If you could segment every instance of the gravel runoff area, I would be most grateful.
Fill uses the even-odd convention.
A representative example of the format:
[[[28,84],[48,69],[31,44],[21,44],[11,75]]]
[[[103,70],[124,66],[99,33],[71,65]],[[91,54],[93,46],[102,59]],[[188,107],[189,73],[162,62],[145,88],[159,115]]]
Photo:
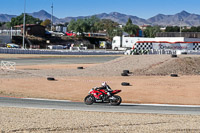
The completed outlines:
[[[186,133],[190,132],[195,133],[200,133],[200,116],[192,115],[171,115],[149,114],[142,114],[120,113],[115,113],[93,112],[71,111],[54,110],[44,109],[28,109],[12,108],[2,107],[0,110],[0,132],[5,133],[9,132],[10,133],[14,132],[17,133],[26,133],[30,132],[37,133],[47,133],[51,132],[58,133],[97,133],[95,132],[104,133],[142,133],[146,132],[151,133]]]
[[[170,56],[171,55],[142,55],[140,56],[123,56],[114,60],[106,62],[107,63],[97,64],[91,67],[86,66],[83,64],[85,66],[83,70],[71,69],[60,69],[55,67],[54,69],[41,69],[41,65],[29,66],[22,67],[18,67],[17,71],[8,71],[10,72],[4,71],[0,71],[0,74],[5,76],[2,78],[15,78],[34,77],[41,77],[50,76],[59,77],[64,76],[62,77],[69,76],[79,76],[83,77],[88,76],[98,77],[111,76],[120,76],[124,69],[129,70],[133,72],[139,69],[145,69],[149,67],[151,67],[151,65],[158,65],[168,61],[173,60]],[[71,65],[65,65],[67,66],[65,67],[69,66]]]

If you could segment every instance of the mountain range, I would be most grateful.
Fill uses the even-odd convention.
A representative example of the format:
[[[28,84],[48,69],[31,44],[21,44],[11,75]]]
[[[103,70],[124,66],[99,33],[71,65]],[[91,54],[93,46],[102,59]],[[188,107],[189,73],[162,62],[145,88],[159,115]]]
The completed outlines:
[[[114,21],[124,25],[127,21],[129,17],[130,19],[131,17],[133,24],[140,25],[152,25],[171,26],[180,26],[178,25],[187,26],[199,26],[200,24],[200,15],[196,14],[193,14],[186,11],[182,11],[182,12],[172,15],[169,15],[159,14],[148,19],[139,18],[139,17],[131,15],[128,15],[116,12],[112,12],[108,14],[107,13],[95,14],[98,18],[103,19],[110,19]],[[41,11],[31,13],[27,13],[30,15],[36,18],[38,18],[42,20],[49,19],[51,19],[51,14],[47,12],[44,10],[39,10]],[[53,16],[53,19],[54,23],[61,23],[70,22],[73,18],[74,20],[91,17],[92,16],[84,16],[72,17],[58,18],[55,16]],[[0,22],[7,22],[11,21],[11,18],[16,17],[16,15],[0,14]]]

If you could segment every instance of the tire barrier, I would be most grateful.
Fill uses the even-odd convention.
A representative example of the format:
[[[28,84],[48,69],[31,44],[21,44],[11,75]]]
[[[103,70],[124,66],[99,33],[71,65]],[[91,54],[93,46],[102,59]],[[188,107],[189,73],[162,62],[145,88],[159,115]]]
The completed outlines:
[[[126,82],[122,82],[121,85],[124,86],[130,86],[130,83]]]
[[[77,67],[77,69],[85,69],[82,67]]]
[[[130,71],[128,70],[123,70],[123,73],[128,73],[129,75]]]
[[[51,81],[55,81],[55,78],[51,77],[47,77],[47,80]]]
[[[169,76],[174,77],[178,77],[178,74],[172,74]]]
[[[27,49],[11,48],[0,48],[0,53],[7,54],[40,54],[57,55],[116,55],[123,54],[123,52],[121,51],[102,51],[86,50],[76,50],[72,51],[68,50],[43,50],[31,49]]]
[[[121,76],[128,76],[128,73],[121,73]]]
[[[172,54],[171,56],[172,58],[176,58],[178,56],[176,54]]]
[[[181,52],[181,54],[185,55],[189,54],[186,52]]]

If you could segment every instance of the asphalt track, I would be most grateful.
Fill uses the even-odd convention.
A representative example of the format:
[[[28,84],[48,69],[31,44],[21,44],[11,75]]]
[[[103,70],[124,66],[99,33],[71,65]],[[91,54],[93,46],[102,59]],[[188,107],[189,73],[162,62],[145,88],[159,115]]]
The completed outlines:
[[[17,65],[34,65],[38,64],[36,65],[43,64],[87,64],[102,63],[115,59],[121,56],[98,56],[100,57],[95,56],[91,56],[89,57],[71,57],[55,58],[56,57],[52,58],[14,58],[0,59],[0,61],[3,60],[5,61],[16,62]]]
[[[101,103],[90,105],[85,105],[84,103],[78,102],[73,102],[62,100],[37,99],[17,98],[5,97],[0,97],[0,107],[10,107],[27,108],[46,109],[68,110],[90,111],[105,112],[112,112],[131,113],[137,113],[144,114],[142,113],[153,114],[179,114],[200,115],[200,106],[179,105],[167,105],[145,104],[147,105],[141,104],[129,104],[123,103],[119,106],[111,106],[110,104],[106,103]]]

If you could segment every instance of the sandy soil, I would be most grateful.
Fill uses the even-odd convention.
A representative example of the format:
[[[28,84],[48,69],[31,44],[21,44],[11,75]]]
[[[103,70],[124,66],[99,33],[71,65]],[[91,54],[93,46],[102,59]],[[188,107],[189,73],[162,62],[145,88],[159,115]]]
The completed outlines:
[[[2,107],[0,110],[0,132],[3,133],[27,133],[31,132],[36,133],[47,133],[51,132],[56,133],[66,133],[70,132],[77,133],[97,133],[95,132],[102,133],[142,133],[146,132],[151,133],[187,133],[189,132],[196,133],[200,132],[200,116],[192,115],[167,115],[145,114],[140,114],[118,113],[114,113],[92,112],[70,111],[51,110],[35,109],[6,108]]]

